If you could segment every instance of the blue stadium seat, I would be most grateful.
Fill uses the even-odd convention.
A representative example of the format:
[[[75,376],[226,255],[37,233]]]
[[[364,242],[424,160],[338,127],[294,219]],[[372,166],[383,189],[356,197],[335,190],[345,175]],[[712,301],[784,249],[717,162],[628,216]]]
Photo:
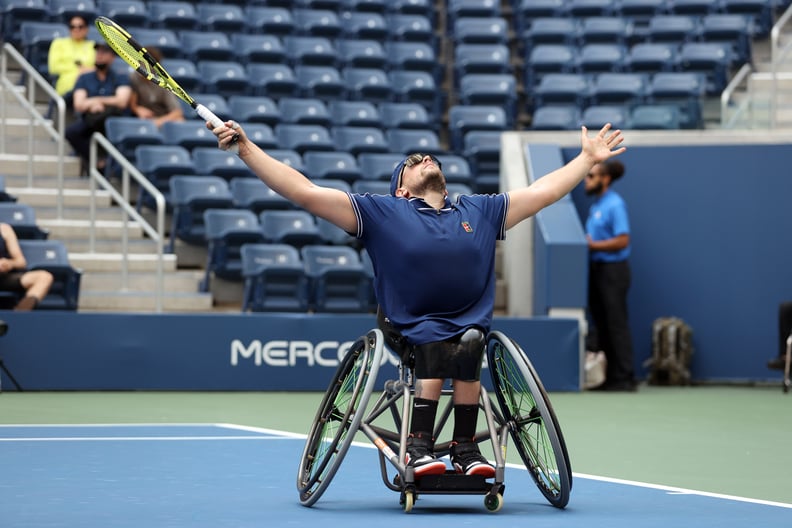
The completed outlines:
[[[353,192],[357,194],[373,194],[388,195],[390,185],[389,181],[381,180],[372,180],[362,179],[353,183],[352,186]],[[404,156],[401,156],[400,161],[404,159]]]
[[[606,16],[612,13],[614,1],[610,0],[567,0],[564,9],[566,15],[578,18],[591,17],[601,17]]]
[[[616,72],[622,71],[624,67],[627,54],[627,50],[624,46],[617,44],[587,44],[582,46],[578,63],[579,70],[583,73]]]
[[[332,152],[314,151],[312,152],[306,152],[303,157],[305,168],[305,174],[311,179],[334,179],[349,183],[361,178],[361,173],[355,156],[349,152]],[[316,182],[320,185],[326,185],[326,183]]]
[[[507,74],[470,74],[462,77],[459,82],[460,86],[459,97],[462,104],[469,105],[501,105],[506,113],[507,122],[509,126],[515,122],[516,118],[517,89],[515,76]]]
[[[702,100],[705,93],[706,83],[705,75],[699,73],[671,72],[656,73],[652,78],[649,85],[649,96],[653,104],[675,104],[681,109],[680,122],[681,128],[703,128]]]
[[[69,33],[69,29],[65,24],[58,22],[41,22],[25,21],[21,23],[20,32],[20,41],[22,54],[35,69],[46,78],[50,78],[48,67],[49,48],[54,39],[67,36]]]
[[[529,54],[525,66],[525,83],[526,87],[532,87],[538,84],[539,79],[543,74],[550,73],[576,73],[578,68],[577,57],[578,49],[573,46],[558,44],[541,44],[532,48]]]
[[[341,18],[343,33],[347,38],[366,39],[371,39],[381,41],[386,39],[388,35],[388,29],[383,14],[375,12],[346,11],[341,14]]]
[[[161,192],[165,195],[167,202],[169,191],[169,180],[171,176],[196,174],[195,168],[189,151],[183,147],[171,145],[141,145],[134,148],[137,169]],[[140,186],[136,207],[140,211],[144,205],[153,209],[155,207],[153,197]]]
[[[215,93],[227,97],[234,95],[246,95],[250,90],[250,83],[244,66],[240,63],[232,61],[223,61],[205,60],[197,62],[197,67],[202,81],[201,90],[206,93]]]
[[[170,191],[169,202],[172,207],[172,220],[167,251],[174,252],[176,238],[188,244],[206,246],[206,238],[203,213],[208,209],[215,209],[234,208],[234,203],[227,182],[223,179],[215,176],[205,175],[175,175],[169,180]]]
[[[249,63],[246,68],[250,82],[251,89],[255,95],[276,98],[287,96],[294,96],[298,94],[299,86],[294,70],[286,64],[275,64]]]
[[[245,14],[240,6],[226,4],[213,4],[205,2],[198,2],[196,7],[199,22],[203,29],[207,31],[217,31],[229,34],[236,32],[243,32],[247,26]]]
[[[363,267],[359,255],[355,249],[347,246],[310,245],[302,248],[301,253],[307,275],[311,278],[312,305],[316,312],[366,312],[369,306],[370,280]]]
[[[249,34],[233,33],[231,36],[231,42],[234,49],[236,60],[246,65],[250,63],[270,63],[279,64],[285,61],[286,57],[286,53],[280,38],[274,35]]]
[[[164,58],[161,63],[166,70],[184,89],[192,93],[198,88],[201,81],[195,62],[189,59],[175,58]],[[184,117],[188,117],[187,113]]]
[[[548,106],[541,106],[535,109],[532,116],[530,130],[576,130],[580,128],[581,114],[580,107],[576,105],[550,105]]]
[[[276,136],[281,149],[293,150],[301,154],[311,150],[330,151],[335,150],[335,146],[330,136],[328,129],[320,125],[311,125],[282,123],[275,128]]]
[[[261,212],[258,217],[261,230],[266,241],[270,243],[277,243],[288,244],[298,248],[308,245],[325,243],[317,227],[315,217],[305,210],[290,209],[292,210],[266,210]]]
[[[432,154],[442,154],[446,151],[441,147],[438,134],[431,130],[409,129],[391,129],[386,132],[389,147],[392,152],[399,152],[405,155],[418,152]]]
[[[105,125],[105,136],[125,157],[134,162],[135,156],[135,148],[140,145],[160,145],[164,143],[164,138],[161,132],[152,120],[143,119],[135,117],[128,117],[116,116],[107,118]]]
[[[547,73],[541,77],[539,84],[532,90],[533,104],[534,108],[550,105],[574,105],[582,107],[587,104],[591,95],[591,80],[589,76],[577,73]]]
[[[517,33],[522,33],[529,25],[531,20],[538,18],[553,18],[563,16],[564,0],[515,0],[513,8]]]
[[[388,57],[382,44],[376,40],[366,39],[337,39],[336,42],[339,63],[343,67],[382,68],[388,63]]]
[[[448,127],[450,135],[451,145],[452,150],[459,152],[463,149],[463,140],[465,135],[472,130],[505,130],[508,128],[506,114],[502,107],[498,106],[484,105],[477,105],[473,106],[463,105],[455,105],[449,108],[448,115]]]
[[[378,109],[373,103],[366,101],[353,101],[336,100],[329,102],[328,107],[331,115],[333,126],[382,126],[382,118]]]
[[[19,240],[20,248],[25,256],[27,263],[27,270],[34,270],[41,269],[49,271],[53,276],[53,283],[47,295],[37,306],[37,310],[67,310],[76,311],[78,307],[82,271],[73,267],[69,261],[67,248],[61,240]]]
[[[244,283],[242,311],[263,312],[307,312],[309,305],[309,281],[297,248],[286,244],[260,244],[244,244],[240,249],[240,253]]]
[[[215,146],[213,147],[195,147],[192,151],[192,158],[194,166],[200,169],[201,173],[217,176],[229,181],[234,178],[239,177],[252,177],[252,172],[247,166],[239,157],[232,153],[220,150]]]
[[[316,221],[317,227],[325,244],[354,246],[357,245],[357,239],[353,236],[347,233],[342,229],[334,224],[323,218],[317,216]],[[351,192],[351,187],[348,191]]]
[[[430,18],[434,15],[434,2],[431,0],[389,0],[386,4],[386,13],[406,14],[421,15]]]
[[[397,41],[407,41],[429,43],[434,49],[435,45],[435,39],[434,28],[430,19],[426,16],[414,14],[390,14],[386,16],[389,39]]]
[[[771,2],[767,0],[721,0],[721,9],[723,13],[730,14],[734,14],[747,15],[751,17],[753,22],[753,37],[764,37],[768,34],[773,23],[773,13],[771,7]]]
[[[498,44],[462,44],[455,47],[455,71],[458,79],[467,74],[484,74],[493,73],[504,74],[512,72],[512,67],[509,49],[506,45]]]
[[[78,15],[84,16],[90,22],[97,16],[97,8],[96,3],[92,0],[49,0],[50,20],[54,22],[68,23],[73,16]]]
[[[505,19],[500,17],[491,17],[487,18],[461,18],[456,20],[453,24],[453,30],[452,37],[457,43],[474,44],[508,44],[508,25]]]
[[[583,19],[580,28],[580,44],[599,43],[606,43],[626,45],[630,42],[632,35],[632,24],[628,19],[618,16],[594,16]]]
[[[435,52],[431,46],[423,42],[397,42],[386,42],[385,49],[388,59],[388,65],[391,70],[424,71],[432,75],[436,82],[440,82],[443,77],[443,70]]]
[[[386,11],[387,0],[340,0],[340,6],[342,11],[346,13],[351,12],[371,12],[383,14]]]
[[[238,177],[230,179],[229,186],[235,208],[247,209],[253,212],[257,217],[262,211],[269,210],[293,209],[293,205],[290,201],[278,194],[257,178],[247,177]]]
[[[685,15],[658,15],[650,18],[647,27],[647,36],[650,42],[668,42],[680,44],[689,41],[694,40],[697,35],[697,18]]]
[[[219,94],[199,93],[190,94],[199,102],[210,110],[222,120],[232,119],[226,98]],[[179,99],[183,112],[186,119],[204,122],[203,120],[190,105]]]
[[[341,126],[332,128],[331,134],[336,150],[350,153],[354,156],[365,153],[388,152],[391,148],[385,136],[380,128],[370,127]]]
[[[345,68],[342,72],[342,78],[345,84],[347,97],[354,100],[366,100],[372,102],[381,102],[390,100],[392,97],[392,89],[387,74],[385,70],[374,68]]]
[[[274,149],[268,152],[271,157],[298,171],[302,172],[304,169],[304,165],[302,155],[298,152],[292,149],[278,148],[280,149]]]
[[[319,36],[333,39],[339,36],[342,32],[341,20],[334,11],[326,9],[294,9],[292,12],[295,23],[295,28],[296,34],[311,36]]]
[[[647,43],[645,42],[636,44],[631,47],[625,60],[625,70],[637,73],[654,73],[664,71],[675,71],[677,63],[677,45],[669,43]]]
[[[621,0],[614,5],[616,13],[640,23],[644,23],[650,18],[656,15],[659,15],[665,12],[666,0]]]
[[[384,102],[379,104],[379,108],[381,115],[381,125],[387,129],[394,128],[429,129],[434,129],[437,124],[430,116],[426,108],[418,103],[404,102]]]
[[[449,20],[452,26],[457,21],[461,19],[489,19],[501,16],[502,12],[500,3],[492,0],[448,0],[446,8]]]
[[[529,22],[529,26],[523,31],[519,35],[523,48],[530,51],[537,45],[560,45],[575,46],[579,43],[580,37],[580,30],[579,21],[573,18],[567,17],[542,17],[533,19]]]
[[[472,184],[473,175],[469,163],[462,156],[450,154],[445,154],[436,156],[442,165],[442,171],[445,177],[447,184],[462,184],[468,186]]]
[[[49,235],[48,230],[44,229],[37,225],[35,210],[29,205],[21,203],[7,202],[2,202],[0,205],[0,223],[5,223],[11,226],[15,232],[18,239],[37,240],[46,240]]]
[[[582,113],[581,120],[582,124],[591,130],[598,130],[607,123],[610,123],[614,129],[625,129],[630,128],[630,110],[628,106],[624,105],[593,105],[584,109]]]
[[[703,16],[720,11],[721,0],[667,0],[667,9],[671,14],[680,15],[684,15]]]
[[[207,129],[204,123],[199,120],[186,120],[184,121],[172,121],[163,123],[160,130],[163,138],[163,142],[168,145],[178,145],[190,151],[196,147],[212,147],[217,148],[217,139],[211,131]]]
[[[140,0],[98,0],[97,7],[99,13],[113,20],[124,27],[147,27],[151,24],[146,4]]]
[[[631,129],[676,130],[681,128],[680,113],[679,107],[674,105],[649,104],[636,106],[632,109],[630,117]]]
[[[290,9],[277,6],[266,6],[250,5],[245,8],[245,18],[248,32],[254,34],[261,34],[281,37],[292,34],[295,28],[295,23]]]
[[[187,30],[179,32],[184,57],[195,62],[206,60],[223,61],[229,61],[234,59],[234,49],[226,33],[218,31],[198,31]]]
[[[198,16],[194,4],[184,1],[165,1],[161,2],[149,2],[149,13],[150,23],[152,27],[171,30],[194,30],[198,29]],[[134,38],[138,38],[137,31]]]
[[[478,187],[479,181],[483,174],[492,174],[498,172],[500,165],[500,154],[501,148],[500,144],[502,132],[496,131],[472,131],[467,134],[464,139],[464,148],[461,154],[467,159],[474,174],[474,182],[477,192],[479,191]]]
[[[279,100],[278,107],[282,118],[282,123],[307,124],[314,124],[329,128],[332,123],[332,119],[328,107],[322,100],[314,98],[306,98],[284,97]]]
[[[730,42],[735,52],[735,61],[743,63],[751,61],[752,47],[752,38],[751,21],[748,16],[737,14],[711,14],[703,17],[700,21],[700,39],[704,42]]]
[[[405,155],[401,153],[386,152],[388,153],[363,153],[358,156],[358,162],[360,169],[362,179],[369,180],[377,180],[389,182],[390,178],[395,167],[405,159]],[[388,190],[386,186],[386,195]]]
[[[346,86],[339,71],[335,68],[331,66],[296,66],[295,73],[300,93],[302,97],[319,98],[325,100],[331,100],[344,98],[346,91]]]
[[[591,90],[591,103],[599,105],[610,104],[622,104],[633,105],[645,102],[648,96],[647,88],[648,80],[645,74],[635,73],[601,73],[594,78]]]
[[[275,137],[273,129],[269,125],[262,123],[248,123],[243,125],[248,138],[255,144],[265,151],[272,149],[276,149],[278,146],[277,138]]]
[[[460,196],[465,195],[472,195],[473,193],[472,189],[469,185],[458,183],[448,183],[447,188],[448,196],[451,202],[453,203],[457,202]]]
[[[730,68],[734,59],[731,46],[727,43],[705,42],[692,42],[682,45],[679,54],[679,70],[683,72],[696,72],[706,75],[707,83],[706,93],[710,95],[719,95],[728,84]]]
[[[342,5],[341,0],[293,0],[293,4],[296,8],[320,10],[325,10],[336,11],[340,9]],[[259,0],[267,3],[271,0]],[[280,0],[285,3],[289,0]]]
[[[242,280],[241,247],[245,244],[265,242],[257,217],[253,212],[245,209],[209,209],[204,212],[205,234],[208,246],[207,251],[207,263],[204,276],[199,286],[199,291],[205,292],[209,291],[211,276],[229,280]]]
[[[181,40],[173,30],[164,28],[136,28],[134,32],[134,38],[143,46],[148,48],[153,47],[158,48],[164,57],[163,62],[168,58],[175,59],[182,59],[183,57]],[[174,72],[166,68],[169,73],[176,78]]]
[[[339,62],[339,57],[334,45],[329,38],[325,37],[297,36],[287,36],[283,38],[284,47],[287,58],[293,66],[302,65],[325,66],[337,66]]]
[[[228,98],[229,113],[239,122],[246,123],[262,123],[274,127],[282,121],[282,116],[279,107],[272,98],[264,96],[252,96],[234,95]]]

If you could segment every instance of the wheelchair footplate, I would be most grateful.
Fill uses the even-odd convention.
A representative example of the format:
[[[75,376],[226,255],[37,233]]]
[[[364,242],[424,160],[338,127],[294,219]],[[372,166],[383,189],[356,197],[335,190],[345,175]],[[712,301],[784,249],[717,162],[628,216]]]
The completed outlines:
[[[409,512],[420,494],[466,495],[485,495],[484,504],[488,511],[495,512],[500,510],[503,504],[503,495],[505,488],[504,482],[490,482],[485,477],[478,475],[466,475],[457,473],[452,470],[440,475],[426,475],[412,483],[402,483],[401,475],[394,476],[393,484],[401,489],[400,503],[405,512]]]

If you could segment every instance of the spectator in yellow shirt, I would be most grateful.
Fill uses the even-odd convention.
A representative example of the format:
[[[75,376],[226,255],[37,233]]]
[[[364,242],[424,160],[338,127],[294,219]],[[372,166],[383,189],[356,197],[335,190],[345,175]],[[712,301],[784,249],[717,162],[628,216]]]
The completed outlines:
[[[56,92],[67,100],[67,106],[71,107],[71,93],[78,77],[83,73],[93,70],[95,58],[94,42],[86,39],[88,32],[88,22],[82,15],[75,15],[70,19],[69,26],[70,36],[57,38],[53,40],[50,46],[48,57],[48,67],[50,75],[56,77],[55,86]]]

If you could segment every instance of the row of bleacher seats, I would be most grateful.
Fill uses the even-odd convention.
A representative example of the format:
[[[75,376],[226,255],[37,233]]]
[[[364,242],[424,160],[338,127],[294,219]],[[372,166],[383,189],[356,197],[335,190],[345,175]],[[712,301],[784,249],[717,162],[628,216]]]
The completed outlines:
[[[660,104],[640,105],[611,104],[607,105],[593,105],[583,108],[573,105],[556,104],[537,107],[534,112],[530,129],[535,130],[579,130],[582,124],[594,131],[609,122],[614,128],[642,130],[676,130],[686,128],[690,128],[689,119],[677,105]]]

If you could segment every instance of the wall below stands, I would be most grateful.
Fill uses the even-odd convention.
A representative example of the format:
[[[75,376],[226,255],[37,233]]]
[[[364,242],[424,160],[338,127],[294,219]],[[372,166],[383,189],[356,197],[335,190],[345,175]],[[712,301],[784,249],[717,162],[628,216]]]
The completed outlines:
[[[109,314],[50,312],[17,313],[7,312],[1,316],[9,325],[9,333],[0,339],[0,356],[23,390],[259,390],[271,391],[306,390],[325,391],[339,360],[355,339],[377,325],[373,315],[237,314],[134,314]],[[579,386],[578,325],[575,320],[537,318],[529,320],[502,318],[495,321],[493,329],[502,331],[524,348],[548,390],[577,390]],[[392,367],[380,369],[380,381],[397,378],[397,361],[389,357]],[[2,390],[14,390],[13,385],[7,376],[2,374]],[[484,370],[482,379],[489,387],[489,374]]]

